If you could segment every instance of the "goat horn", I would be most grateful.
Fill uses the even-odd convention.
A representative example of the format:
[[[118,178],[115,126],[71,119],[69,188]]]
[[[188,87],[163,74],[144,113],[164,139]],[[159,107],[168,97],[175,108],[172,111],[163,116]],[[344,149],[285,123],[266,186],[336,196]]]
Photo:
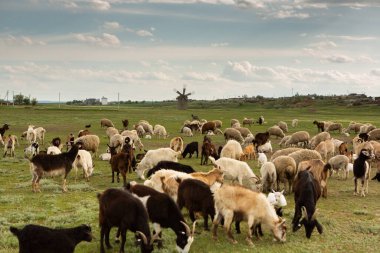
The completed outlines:
[[[191,232],[190,228],[185,222],[181,221],[180,221],[184,226],[186,230],[186,234],[187,236],[191,236]]]
[[[301,209],[302,213],[302,217],[306,219],[307,221],[308,219],[307,211],[305,206],[302,206]]]
[[[193,224],[192,232],[191,234],[194,238],[196,224],[196,221],[194,221]]]
[[[148,245],[148,241],[145,235],[145,234],[140,231],[136,231],[136,234],[139,234],[141,237],[145,245]]]

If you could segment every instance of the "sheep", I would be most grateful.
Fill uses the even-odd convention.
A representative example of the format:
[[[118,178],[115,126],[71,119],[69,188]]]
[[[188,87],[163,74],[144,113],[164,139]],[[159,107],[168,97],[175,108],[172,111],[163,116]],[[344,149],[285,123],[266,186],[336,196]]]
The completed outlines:
[[[204,220],[204,228],[207,232],[209,230],[208,225],[208,216],[210,216],[212,221],[215,215],[215,211],[213,195],[211,191],[209,186],[203,182],[195,179],[184,179],[179,185],[178,189],[178,193],[177,204],[181,211],[184,206],[189,210],[189,216],[193,223],[195,220],[194,212],[201,212],[203,216]]]
[[[266,162],[261,166],[260,171],[260,172],[263,184],[263,192],[269,192],[272,190],[276,189],[277,176],[275,164],[271,162]]]
[[[164,126],[157,124],[156,124],[153,131],[154,135],[158,135],[159,139],[162,137],[162,138],[166,139],[168,136],[167,132]]]
[[[247,163],[242,161],[238,161],[234,159],[223,157],[219,158],[221,159],[216,160],[210,156],[210,160],[214,166],[218,166],[224,174],[226,176],[234,181],[237,180],[241,186],[242,184],[243,186],[243,179],[247,179],[249,182],[251,187],[256,186],[254,187],[259,187],[258,185],[260,182],[260,178],[256,176],[252,170]]]
[[[365,124],[353,122],[350,122],[345,132],[349,133],[351,131],[355,131],[353,132],[358,133],[360,131],[360,127],[364,125]]]
[[[73,166],[73,163],[78,153],[78,149],[79,149],[78,145],[74,145],[69,152],[63,153],[56,155],[38,154],[30,160],[30,169],[32,176],[32,188],[34,192],[40,192],[40,187],[39,182],[41,178],[45,175],[49,176],[64,175],[62,188],[63,192],[67,192],[66,179],[68,174],[71,170]]]
[[[110,161],[111,157],[111,154],[107,152],[108,153],[103,153],[99,155],[100,160],[105,161]]]
[[[91,134],[89,130],[87,129],[83,130],[80,130],[78,133],[78,137],[79,137]]]
[[[306,170],[310,171],[320,186],[321,187],[322,197],[326,198],[327,196],[327,185],[328,173],[332,168],[330,164],[329,163],[325,164],[322,160],[318,159],[310,159],[312,160],[304,161],[300,162],[298,168],[298,173],[301,171]]]
[[[239,131],[241,134],[243,138],[245,138],[249,136],[253,136],[251,132],[248,128],[242,127],[235,127],[235,129]]]
[[[111,120],[104,118],[102,120],[101,118],[100,124],[101,128],[104,127],[114,127],[114,125]]]
[[[228,239],[233,243],[236,244],[237,242],[232,235],[231,230],[231,224],[234,217],[234,214],[239,213],[242,219],[248,220],[248,232],[246,240],[249,245],[253,245],[251,240],[252,236],[251,228],[256,224],[260,223],[265,226],[268,226],[274,236],[275,239],[282,242],[286,242],[286,230],[285,221],[278,217],[274,208],[263,193],[258,193],[242,187],[240,186],[235,186],[224,184],[214,192],[214,196],[216,213],[213,223],[213,238],[216,239],[217,233],[217,227],[223,217],[224,219],[224,226],[227,232]]]
[[[380,128],[375,128],[377,129],[374,129],[369,132],[368,133],[368,140],[372,141],[370,140],[372,140],[376,141],[374,140],[380,140]]]
[[[293,158],[295,160],[296,164],[296,168],[297,168],[299,163],[302,161],[313,159],[322,159],[321,155],[316,151],[314,150],[300,149],[302,150],[296,151],[294,152],[288,155],[288,156]]]
[[[19,244],[20,253],[33,252],[51,252],[70,253],[74,253],[75,248],[80,242],[84,241],[91,242],[93,238],[90,226],[86,225],[82,225],[72,228],[58,228],[54,229],[38,225],[28,224],[24,228],[20,229],[11,226],[10,231],[18,238]]]
[[[244,139],[239,131],[233,128],[226,128],[224,132],[224,136],[226,141],[232,139],[238,141],[240,143],[241,143],[245,140]]]
[[[208,131],[215,132],[213,131],[217,128],[216,127],[215,123],[211,121],[211,122],[204,123],[201,128],[201,133],[204,134],[208,132]]]
[[[376,129],[376,126],[375,126],[370,123],[365,123],[367,124],[362,125],[359,130],[359,134],[362,133],[368,133],[373,130]]]
[[[330,132],[333,131],[338,130],[339,133],[343,132],[342,131],[342,124],[340,123],[333,123],[329,125],[325,129],[326,132]]]
[[[296,151],[301,150],[303,149],[301,148],[296,148],[290,147],[292,148],[287,148],[278,150],[272,154],[271,158],[270,160],[272,161],[279,156],[286,156]]]
[[[180,137],[175,137],[170,140],[170,148],[177,152],[181,152],[182,154],[183,148],[183,139]]]
[[[317,146],[316,145],[315,151],[317,151],[321,156],[324,161],[326,161],[333,156],[334,156],[335,150],[335,146],[332,140],[328,140],[320,142]]]
[[[106,131],[106,135],[107,135],[110,140],[111,138],[111,137],[117,134],[119,134],[119,131],[114,127],[107,127]]]
[[[126,130],[121,133],[122,136],[129,137],[134,144],[135,145],[141,150],[143,150],[144,146],[139,137],[136,131],[134,130]]]
[[[148,222],[149,218],[146,209],[141,201],[130,193],[126,191],[118,189],[111,189],[113,188],[105,190],[102,194],[97,195],[99,202],[99,215],[100,237],[100,252],[105,253],[104,244],[104,237],[107,248],[111,248],[109,240],[109,235],[111,228],[115,226],[119,229],[122,239],[119,252],[124,252],[124,247],[126,239],[126,231],[130,230],[135,233],[142,242],[140,245],[142,253],[149,253],[153,251],[153,244],[154,238],[151,238],[150,230]]]
[[[254,120],[251,118],[247,118],[245,117],[242,122],[244,128],[245,125],[249,125],[249,127],[254,124]]]
[[[361,196],[365,197],[365,193],[369,194],[368,193],[368,184],[370,172],[370,166],[367,160],[374,158],[374,154],[370,151],[362,148],[358,157],[353,163],[354,181],[355,184],[354,195],[360,194],[359,193],[357,185],[357,180],[361,178]]]
[[[222,121],[220,120],[212,120],[214,121],[211,121],[215,123],[215,127],[218,129],[221,129],[222,127]]]
[[[286,147],[287,146],[294,145],[298,145],[298,143],[303,143],[304,148],[305,147],[308,145],[310,137],[309,133],[306,131],[300,131],[293,133],[288,141],[285,142]]]
[[[286,135],[288,136],[284,136],[278,144],[280,147],[285,146],[286,141],[288,141],[291,137],[291,135]]]
[[[153,126],[149,124],[150,123],[144,120],[140,120],[138,124],[136,125],[140,125],[144,128],[143,129],[147,134],[154,135]]]
[[[294,128],[298,126],[298,124],[299,120],[297,119],[293,119],[292,122],[292,127]]]
[[[291,157],[282,155],[283,156],[279,156],[272,160],[273,164],[275,165],[277,176],[277,191],[281,190],[280,189],[280,182],[284,183],[284,188],[286,193],[290,193],[292,188],[294,178],[295,178],[297,171],[297,165],[295,160]],[[286,183],[288,183],[288,190],[286,190]]]
[[[82,149],[93,152],[93,155],[97,155],[98,150],[100,142],[100,140],[98,136],[96,135],[87,135],[77,138],[78,139],[74,140],[74,144],[80,143],[82,148]]]
[[[257,153],[258,157],[258,166],[260,166],[264,164],[268,160],[266,154],[261,152],[259,152]]]
[[[243,159],[244,155],[244,153],[241,146],[237,141],[233,140],[229,140],[226,144],[222,149],[220,155],[222,157],[226,157],[234,159],[239,160]]]
[[[153,150],[149,150],[145,155],[141,162],[137,164],[136,172],[139,178],[144,179],[145,179],[144,174],[145,171],[149,169],[154,167],[160,161],[166,160],[169,161],[178,162],[178,156],[181,155],[181,152],[176,152],[170,148],[158,148],[160,149]]]
[[[92,158],[90,153],[88,151],[84,150],[78,150],[78,153],[73,163],[73,167],[75,170],[75,179],[77,179],[78,167],[82,167],[83,171],[83,175],[87,182],[88,180],[89,182],[89,178],[92,174],[95,166],[93,164]]]
[[[282,129],[278,126],[273,126],[269,128],[268,127],[267,132],[269,132],[270,137],[271,135],[281,138],[285,137],[285,135]]]
[[[238,128],[242,126],[241,125],[238,121],[237,123],[235,123],[230,127],[234,128]]]
[[[345,155],[336,155],[328,160],[328,164],[330,164],[332,169],[332,171],[337,171],[339,176],[339,171],[342,170],[343,170],[345,174],[345,178],[346,180],[348,176],[348,172],[347,168],[349,163],[349,158]],[[331,177],[331,172],[330,175]]]
[[[288,133],[288,127],[287,123],[283,121],[279,121],[277,124],[282,131],[286,133],[287,131]]]
[[[230,124],[230,125],[232,128],[234,124],[239,123],[240,125],[239,120],[235,119],[231,119]]]
[[[185,136],[189,137],[192,137],[193,135],[192,130],[188,127],[184,126],[181,130],[181,134],[182,132]]]
[[[192,156],[195,152],[196,154],[197,159],[198,157],[198,144],[199,146],[198,142],[192,142],[188,144],[187,144],[183,152],[182,153],[182,157],[185,158],[189,153],[189,158],[192,158]]]
[[[253,144],[254,136],[252,135],[253,136],[246,137],[244,140],[242,145],[245,146],[246,145]]]
[[[58,147],[54,146],[50,146],[49,148],[48,146],[47,153],[47,154],[52,155],[56,155],[62,153],[60,149]]]
[[[323,132],[319,133],[311,138],[309,146],[312,149],[314,149],[320,142],[325,141],[331,139],[331,137],[330,133],[326,132]]]
[[[257,148],[258,152],[267,153],[272,153],[273,150],[272,147],[270,139],[269,141],[262,145],[261,145]]]

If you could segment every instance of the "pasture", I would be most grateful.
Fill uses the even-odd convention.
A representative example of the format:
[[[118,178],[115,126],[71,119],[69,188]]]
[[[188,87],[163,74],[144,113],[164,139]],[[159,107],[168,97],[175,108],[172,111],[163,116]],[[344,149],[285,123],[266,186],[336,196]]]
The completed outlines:
[[[269,109],[255,105],[237,104],[214,106],[208,109],[197,107],[180,112],[173,105],[155,104],[142,106],[134,105],[117,107],[75,107],[63,106],[59,109],[56,105],[29,107],[0,107],[1,123],[10,123],[10,129],[5,133],[20,136],[22,132],[26,131],[29,124],[43,127],[47,130],[44,147],[48,148],[48,143],[53,138],[59,136],[64,142],[69,133],[76,135],[86,125],[91,124],[90,131],[100,137],[101,145],[99,153],[104,153],[108,142],[105,130],[100,128],[100,118],[110,118],[118,129],[122,128],[121,119],[129,118],[130,127],[140,119],[147,119],[152,125],[159,124],[164,125],[171,136],[165,140],[154,137],[150,140],[142,139],[145,149],[152,149],[169,146],[170,138],[182,135],[178,132],[183,123],[192,113],[208,120],[218,119],[224,122],[222,129],[228,128],[232,117],[241,120],[245,117],[257,119],[262,114],[267,122],[261,126],[256,124],[250,128],[253,133],[263,132],[269,127],[282,120],[288,123],[290,133],[300,130],[307,130],[313,137],[317,132],[317,128],[311,123],[315,120],[330,120],[342,123],[345,128],[350,121],[368,122],[380,127],[380,107],[344,107],[334,106],[308,107],[289,109]],[[73,170],[68,176],[68,193],[61,193],[61,178],[46,178],[41,181],[41,193],[32,193],[28,159],[24,158],[23,150],[26,145],[26,141],[21,141],[20,146],[16,147],[16,158],[1,158],[0,167],[0,253],[11,253],[18,252],[18,241],[9,231],[9,225],[20,227],[30,223],[54,227],[71,227],[82,224],[91,224],[95,238],[91,243],[81,242],[75,252],[84,253],[99,252],[98,201],[95,194],[111,187],[120,187],[122,183],[111,183],[111,171],[109,163],[96,157],[94,161],[95,166],[94,173],[89,182],[80,177],[75,182]],[[295,233],[290,230],[294,211],[294,202],[293,195],[287,195],[288,206],[284,210],[288,228],[286,243],[281,244],[272,241],[273,237],[264,229],[265,236],[261,240],[253,239],[255,246],[251,247],[245,243],[246,227],[242,224],[242,234],[235,236],[239,244],[233,245],[226,240],[226,234],[219,225],[218,241],[213,241],[210,232],[203,231],[203,220],[199,219],[194,242],[191,248],[191,252],[310,252],[378,252],[380,244],[380,183],[376,181],[369,181],[369,194],[364,198],[353,195],[354,185],[351,172],[348,180],[338,180],[335,174],[328,182],[328,197],[319,199],[317,206],[319,210],[318,217],[325,231],[321,236],[315,230],[311,239],[307,239],[303,228]],[[163,230],[164,248],[153,252],[175,252],[175,235],[170,229]],[[209,171],[213,166],[200,166],[200,157],[181,159],[181,163],[191,165],[196,171]],[[125,252],[141,252],[134,245],[132,232],[128,232]],[[199,133],[192,137],[183,137],[185,144],[195,140],[201,143],[203,136]],[[211,137],[216,146],[224,144],[224,137],[219,135]],[[256,160],[248,162],[256,175],[260,175]],[[299,119],[298,128],[292,128],[290,122],[294,117]],[[347,137],[337,133],[332,136],[349,141],[354,135]],[[106,252],[118,252],[119,245],[111,241],[113,249]],[[277,151],[279,139],[271,138],[273,147]],[[128,174],[128,180],[137,180],[136,174]],[[186,220],[190,223],[187,210],[182,209]],[[115,227],[111,232],[111,239],[116,232]],[[372,169],[371,178],[376,170]]]

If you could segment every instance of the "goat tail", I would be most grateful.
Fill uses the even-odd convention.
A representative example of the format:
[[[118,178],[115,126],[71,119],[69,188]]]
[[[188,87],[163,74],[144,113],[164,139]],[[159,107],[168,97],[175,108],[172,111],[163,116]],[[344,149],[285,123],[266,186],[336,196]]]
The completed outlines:
[[[213,165],[217,166],[216,161],[215,163],[215,158],[214,158],[211,156],[208,157],[208,158],[211,162]]]
[[[9,229],[11,233],[18,237],[19,237],[20,231],[20,230],[16,228],[11,226]]]

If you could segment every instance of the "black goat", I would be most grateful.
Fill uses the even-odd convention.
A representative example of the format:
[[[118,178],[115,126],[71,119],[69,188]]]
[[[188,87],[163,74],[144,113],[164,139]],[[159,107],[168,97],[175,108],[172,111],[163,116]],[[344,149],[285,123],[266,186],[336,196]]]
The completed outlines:
[[[212,221],[215,215],[215,211],[213,195],[211,191],[209,186],[203,182],[199,180],[193,179],[186,179],[181,182],[178,189],[178,193],[177,204],[180,210],[185,206],[189,211],[189,215],[192,221],[195,222],[195,212],[202,212],[204,220],[204,229],[209,231],[208,224],[208,216],[210,216]]]
[[[89,125],[85,125],[85,128],[91,128],[91,124],[87,124]]]
[[[192,142],[188,144],[187,144],[182,154],[182,157],[185,158],[189,153],[189,158],[192,158],[192,156],[195,152],[196,154],[197,159],[198,157],[198,142]]]
[[[369,135],[366,133],[361,133],[357,136],[365,142],[367,142],[369,138]]]
[[[374,157],[374,156],[370,151],[366,149],[362,149],[357,159],[356,158],[353,164],[354,183],[355,183],[354,195],[356,195],[359,193],[357,187],[357,180],[361,178],[361,196],[365,197],[365,191],[368,195],[368,191],[369,171],[370,167],[367,161],[368,160]],[[366,181],[366,186],[365,184]]]
[[[8,124],[4,124],[0,129],[0,134],[3,138],[4,137],[5,131],[8,130],[9,130],[9,125]]]
[[[190,166],[179,163],[170,161],[160,161],[159,163],[147,172],[147,177],[149,177],[156,172],[162,169],[168,169],[182,172],[187,173],[192,173],[196,171]]]
[[[299,172],[297,176],[293,186],[294,192],[295,206],[295,210],[294,217],[292,222],[293,226],[293,233],[299,229],[304,225],[307,238],[310,238],[313,231],[316,226],[319,233],[322,234],[323,228],[316,218],[317,211],[316,206],[317,202],[321,195],[321,187],[317,180],[313,176],[313,174],[309,171],[310,167],[305,170]]]
[[[193,233],[190,232],[190,229],[186,223],[178,207],[174,201],[167,194],[161,193],[151,188],[144,185],[136,184],[133,185],[129,184],[124,188],[137,195],[143,202],[148,212],[149,218],[154,225],[155,229],[155,235],[161,236],[161,227],[166,228],[170,228],[176,233],[176,239],[177,251],[186,253],[188,252],[193,241]]]
[[[128,119],[124,119],[123,121],[122,119],[122,124],[124,128],[124,129],[128,129],[129,121]]]
[[[55,137],[54,139],[53,137],[51,144],[54,146],[59,147],[61,145],[61,141],[60,137]]]
[[[313,124],[315,124],[317,126],[318,130],[318,132],[323,132],[324,130],[324,122],[319,122],[315,120],[314,119]]]
[[[270,136],[269,132],[264,132],[266,133],[257,133],[255,136],[254,140],[252,141],[255,146],[256,150],[257,153],[258,151],[258,147],[266,143],[267,142],[268,142]]]
[[[140,244],[142,253],[149,253],[153,251],[153,239],[151,236],[148,221],[148,215],[146,210],[141,201],[128,192],[123,190],[110,188],[106,190],[101,194],[97,195],[99,202],[99,211],[100,239],[100,252],[105,253],[104,244],[104,240],[108,249],[113,248],[110,244],[109,237],[110,231],[112,227],[118,227],[118,233],[121,234],[122,239],[119,252],[124,252],[124,247],[126,239],[126,232],[129,230],[137,234],[139,238],[144,242]]]
[[[65,192],[67,191],[66,180],[68,173],[71,171],[73,163],[78,153],[79,145],[74,145],[70,150],[70,151],[56,155],[38,154],[30,160],[30,167],[32,175],[32,188],[34,192],[40,191],[40,187],[39,182],[43,175],[50,176],[64,175],[62,190]]]
[[[64,253],[73,253],[77,244],[78,244],[82,241],[90,242],[92,239],[91,227],[86,225],[82,225],[77,227],[64,229],[54,229],[38,225],[28,224],[23,229],[19,229],[14,227],[10,227],[10,231],[18,238],[19,244],[19,253],[45,252]]]

